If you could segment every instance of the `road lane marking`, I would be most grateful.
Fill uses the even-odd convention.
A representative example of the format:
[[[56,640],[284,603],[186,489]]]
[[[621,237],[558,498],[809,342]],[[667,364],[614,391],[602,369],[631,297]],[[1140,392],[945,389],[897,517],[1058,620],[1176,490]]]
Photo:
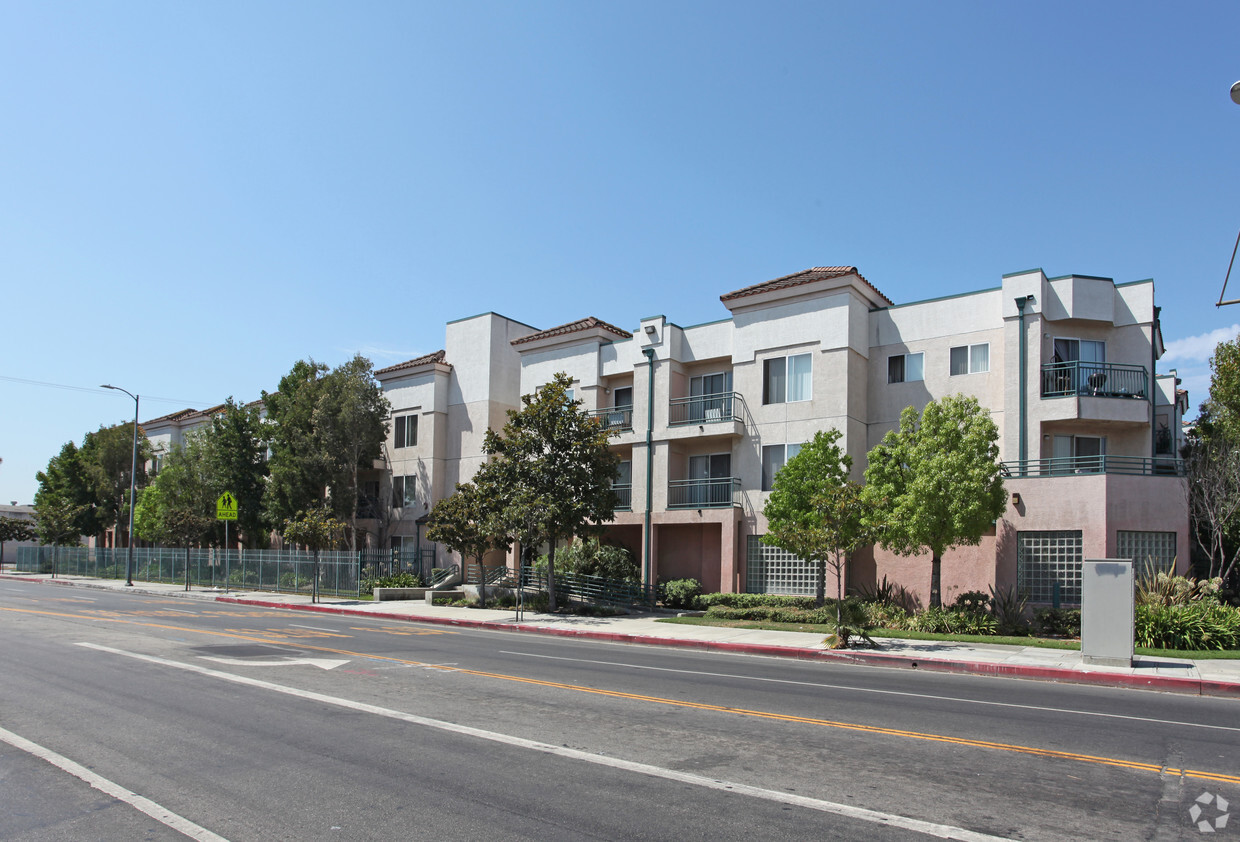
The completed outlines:
[[[663,672],[706,677],[715,677],[825,689],[839,690],[989,706],[1115,719],[1185,727],[1240,732],[1240,727],[1188,722],[1100,712],[955,697],[825,683],[663,667],[586,659],[580,659],[532,653],[498,650],[499,654],[604,666],[623,667],[639,670]]]
[[[790,715],[634,694],[451,666],[451,671],[456,673],[621,699],[724,713],[741,716],[884,735],[901,738],[950,744],[1125,768],[1159,774],[1176,774],[1203,780],[1240,785],[1240,776],[1230,775],[1201,770],[1175,769],[1155,764],[1027,746],[994,742]],[[301,643],[287,643],[267,637],[256,636],[259,632],[240,634],[140,622],[116,618],[112,621],[136,626],[230,638],[329,653],[365,660],[376,660],[430,668],[439,668],[425,662]],[[80,619],[97,619],[89,616],[32,609],[0,607],[0,611]],[[95,644],[81,643],[85,647]]]
[[[312,665],[328,671],[351,662],[348,660],[339,660],[312,658],[295,658],[272,661],[262,661],[242,659],[234,659],[212,656],[199,656],[205,659],[228,665],[241,666],[268,666]]]
[[[0,727],[0,739],[18,749],[37,757],[82,780],[94,788],[133,807],[148,816],[190,838],[204,842],[229,842],[226,838],[206,829],[146,798],[89,770],[77,763],[51,750],[25,739],[12,732]]]
[[[889,813],[722,780],[597,754],[429,718],[342,698],[152,656],[129,652],[95,644],[83,642],[77,645],[113,654],[295,697],[451,733],[538,752],[544,754],[724,792],[747,796],[788,806],[798,807],[881,825],[909,830],[943,839],[964,840],[968,842],[996,842],[1005,838]]]
[[[290,622],[289,627],[295,628],[308,629],[316,631],[330,632],[335,633],[336,629],[316,627],[306,625],[292,624]]]

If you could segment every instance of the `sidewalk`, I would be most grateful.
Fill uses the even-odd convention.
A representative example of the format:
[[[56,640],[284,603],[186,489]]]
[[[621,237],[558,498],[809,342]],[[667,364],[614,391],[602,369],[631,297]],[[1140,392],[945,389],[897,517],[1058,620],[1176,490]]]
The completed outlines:
[[[628,643],[684,647],[749,654],[966,674],[989,675],[1240,698],[1240,660],[1159,658],[1137,655],[1133,667],[1084,666],[1080,652],[1013,645],[963,643],[880,638],[878,649],[834,651],[824,648],[822,634],[688,625],[657,622],[670,614],[634,614],[611,617],[582,617],[527,613],[519,624],[512,610],[475,609],[428,605],[420,600],[373,602],[330,597],[311,605],[309,595],[243,591],[186,590],[180,585],[141,582],[128,589],[122,581],[40,575],[5,573],[0,578],[54,585],[85,587],[258,606],[531,633],[578,637]]]

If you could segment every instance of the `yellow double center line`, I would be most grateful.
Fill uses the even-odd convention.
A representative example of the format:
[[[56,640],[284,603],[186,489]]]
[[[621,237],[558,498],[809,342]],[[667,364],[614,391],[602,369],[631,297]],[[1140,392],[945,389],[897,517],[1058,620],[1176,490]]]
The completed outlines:
[[[880,735],[1102,765],[1216,782],[1240,785],[1240,776],[1193,769],[1169,767],[1156,764],[1035,747],[883,727],[672,699],[568,684],[506,674],[475,670],[275,639],[259,636],[142,622],[112,617],[104,617],[29,609],[0,607],[0,611],[121,623],[145,627],[236,639],[365,659],[378,660],[542,687],[639,702]]]

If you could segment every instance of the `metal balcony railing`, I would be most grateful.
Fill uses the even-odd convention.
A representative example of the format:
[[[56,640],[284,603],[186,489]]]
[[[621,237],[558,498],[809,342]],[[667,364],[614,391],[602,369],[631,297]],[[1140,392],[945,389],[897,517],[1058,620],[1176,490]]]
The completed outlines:
[[[595,410],[588,413],[593,417],[598,418],[605,429],[611,431],[625,431],[632,430],[633,410],[632,406],[620,406]]]
[[[1043,364],[1041,371],[1041,397],[1085,396],[1115,398],[1145,398],[1148,392],[1148,380],[1146,368],[1138,365],[1131,365],[1073,361]]]
[[[743,400],[737,392],[725,392],[715,394],[671,399],[669,407],[669,426],[673,426],[742,421]]]
[[[1032,460],[1002,462],[1004,477],[1028,477],[1063,476],[1089,474],[1115,474],[1152,476],[1156,475],[1183,476],[1185,472],[1184,461],[1179,459],[1105,455],[1092,456],[1060,457]]]
[[[741,486],[740,479],[733,477],[690,480],[673,480],[668,483],[668,509],[678,509],[726,508],[735,505],[737,496]]]
[[[611,487],[617,498],[616,511],[632,511],[632,484],[615,484]]]

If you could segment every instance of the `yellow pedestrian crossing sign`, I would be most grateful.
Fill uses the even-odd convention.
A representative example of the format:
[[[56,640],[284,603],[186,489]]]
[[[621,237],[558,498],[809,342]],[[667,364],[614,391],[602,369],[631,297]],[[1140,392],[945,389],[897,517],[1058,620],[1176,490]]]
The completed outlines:
[[[238,514],[238,504],[236,499],[230,492],[226,492],[217,499],[217,520],[232,521],[237,520]]]

